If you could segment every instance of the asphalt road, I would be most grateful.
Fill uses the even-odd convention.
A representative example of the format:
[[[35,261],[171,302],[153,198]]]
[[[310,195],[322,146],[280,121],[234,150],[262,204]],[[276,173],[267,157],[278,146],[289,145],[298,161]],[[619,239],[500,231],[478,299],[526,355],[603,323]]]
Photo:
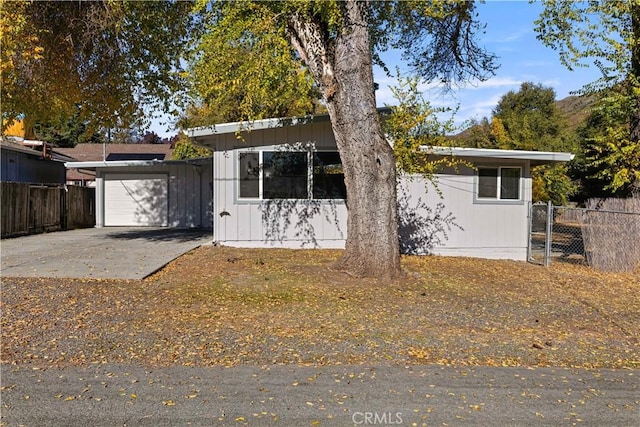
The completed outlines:
[[[177,367],[156,369],[124,365],[98,365],[87,368],[35,370],[31,368],[2,365],[1,422],[3,426],[270,426],[428,425],[469,426],[640,426],[640,370],[582,370],[543,368],[533,369],[519,368],[415,366],[411,367],[383,366],[372,367],[354,366],[323,367],[275,366],[262,367],[204,368]]]
[[[104,227],[55,232],[5,239],[0,242],[1,258],[0,274],[4,277],[46,277],[120,279],[141,279],[153,273],[174,259],[201,245],[212,243],[211,230],[188,229],[125,227]]]

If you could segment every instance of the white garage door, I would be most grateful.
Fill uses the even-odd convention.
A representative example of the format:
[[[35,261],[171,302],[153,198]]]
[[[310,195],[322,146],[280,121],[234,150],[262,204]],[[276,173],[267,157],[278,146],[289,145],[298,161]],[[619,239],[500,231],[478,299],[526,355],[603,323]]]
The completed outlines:
[[[161,174],[110,174],[105,176],[105,189],[104,193],[105,209],[105,226],[168,226],[168,184],[167,175]]]

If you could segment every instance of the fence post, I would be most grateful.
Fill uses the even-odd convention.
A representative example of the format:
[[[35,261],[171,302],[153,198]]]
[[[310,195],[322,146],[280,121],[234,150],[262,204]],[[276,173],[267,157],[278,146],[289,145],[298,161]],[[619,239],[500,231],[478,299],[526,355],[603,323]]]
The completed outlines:
[[[547,201],[547,218],[546,223],[545,242],[544,265],[545,267],[549,267],[551,265],[552,243],[553,217],[553,206],[551,201]]]

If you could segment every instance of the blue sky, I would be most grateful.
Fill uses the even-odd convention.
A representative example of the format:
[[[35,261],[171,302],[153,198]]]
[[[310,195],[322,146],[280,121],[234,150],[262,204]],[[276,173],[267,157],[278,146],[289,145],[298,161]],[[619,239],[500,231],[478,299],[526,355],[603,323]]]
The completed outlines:
[[[498,56],[500,67],[492,78],[484,82],[471,82],[464,87],[445,94],[439,89],[429,89],[423,85],[425,97],[433,106],[460,107],[454,122],[459,124],[470,118],[490,117],[493,109],[502,95],[511,90],[517,91],[523,82],[528,81],[542,84],[555,90],[557,100],[564,98],[588,83],[597,80],[600,76],[598,69],[594,66],[570,71],[560,63],[558,53],[537,40],[533,22],[538,18],[542,10],[542,5],[525,1],[489,1],[478,5],[479,19],[486,24],[486,33],[479,38],[481,45]],[[375,80],[381,85],[376,97],[379,106],[396,104],[387,86],[394,86],[397,82],[388,78],[379,69],[375,74]],[[400,71],[407,71],[407,67],[399,62]]]
[[[485,3],[477,5],[480,21],[486,24],[486,33],[479,37],[480,44],[499,57],[498,62],[500,66],[495,76],[484,82],[469,82],[465,87],[455,89],[445,94],[439,89],[433,89],[423,86],[425,97],[434,107],[460,107],[454,119],[457,125],[471,118],[489,117],[501,96],[511,90],[517,91],[523,82],[530,81],[555,89],[557,101],[600,77],[598,69],[594,66],[569,71],[560,63],[558,53],[537,40],[533,22],[539,17],[542,7],[539,3],[530,3],[526,0],[517,0],[507,1],[489,0]],[[394,79],[386,77],[381,70],[374,70],[375,80],[380,86],[376,94],[379,106],[396,104],[389,87],[398,84]],[[392,71],[397,65],[403,73],[409,70],[393,53],[383,57]],[[175,131],[167,131],[165,126],[158,125],[157,122],[150,128],[162,137],[173,135]]]

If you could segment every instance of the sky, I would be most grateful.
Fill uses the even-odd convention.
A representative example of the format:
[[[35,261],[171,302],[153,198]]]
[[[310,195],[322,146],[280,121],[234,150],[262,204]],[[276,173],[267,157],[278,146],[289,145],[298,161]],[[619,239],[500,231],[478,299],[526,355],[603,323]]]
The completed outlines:
[[[530,4],[528,0],[487,0],[486,3],[476,5],[480,21],[486,25],[485,34],[478,36],[479,44],[499,57],[497,62],[500,66],[493,77],[483,82],[471,82],[460,88],[445,93],[440,89],[430,89],[424,84],[424,97],[435,107],[444,107],[459,108],[453,120],[459,125],[472,118],[479,120],[484,117],[490,118],[493,110],[502,96],[510,91],[517,91],[522,83],[528,81],[555,89],[557,100],[563,99],[586,84],[595,81],[600,77],[598,69],[594,66],[580,68],[570,71],[560,63],[558,53],[537,40],[533,22],[538,18],[543,6],[539,3]],[[379,86],[376,96],[378,106],[393,105],[397,104],[388,86],[397,86],[397,80],[387,77],[382,70],[375,68],[374,79]],[[394,70],[397,66],[403,74],[409,71],[407,64],[402,62],[397,53],[392,52],[382,56],[389,69]],[[176,131],[159,124],[156,120],[150,129],[162,137],[174,135]]]
[[[543,8],[541,4],[519,0],[505,1],[489,0],[485,3],[477,5],[480,21],[486,25],[485,33],[479,37],[479,44],[498,57],[499,68],[493,77],[484,82],[472,82],[461,88],[445,93],[440,89],[427,89],[426,85],[422,87],[425,98],[435,107],[459,107],[454,122],[459,125],[465,121],[472,118],[479,120],[484,117],[490,118],[493,110],[502,96],[510,91],[518,91],[522,83],[527,81],[553,88],[556,94],[556,100],[561,100],[588,83],[595,81],[600,77],[599,70],[594,66],[569,70],[560,63],[558,52],[543,45],[541,41],[537,40],[533,22],[538,18]],[[374,77],[380,88],[376,93],[378,106],[397,104],[388,87],[398,85],[396,81],[385,76],[381,70],[375,70]],[[407,65],[399,62],[401,71],[408,71]]]

